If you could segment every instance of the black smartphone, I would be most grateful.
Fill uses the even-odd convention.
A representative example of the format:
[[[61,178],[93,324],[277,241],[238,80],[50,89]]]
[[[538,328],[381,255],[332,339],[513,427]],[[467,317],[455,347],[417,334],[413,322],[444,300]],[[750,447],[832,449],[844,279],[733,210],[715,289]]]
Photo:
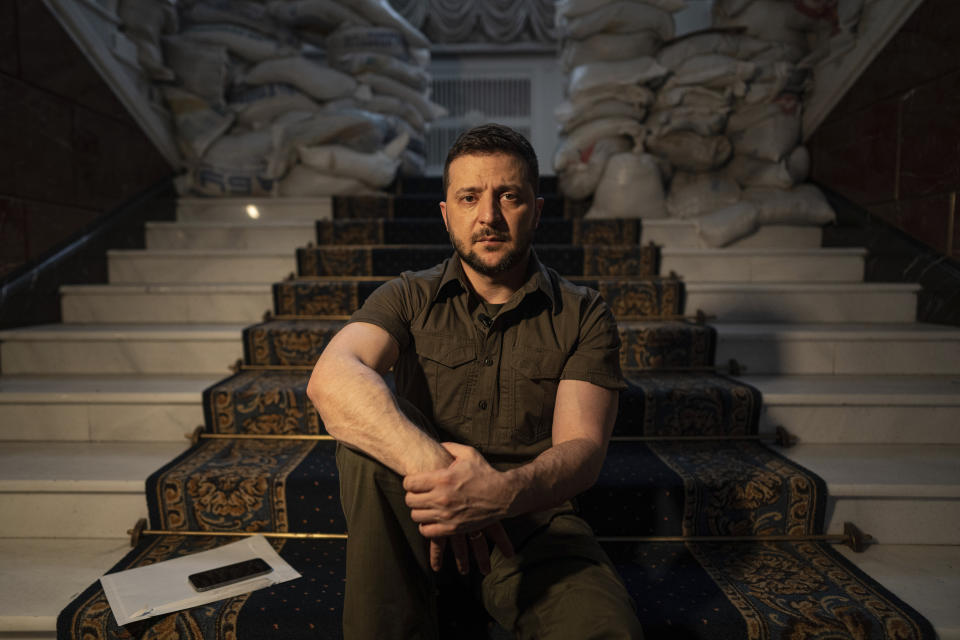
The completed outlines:
[[[195,590],[201,592],[232,584],[271,572],[273,568],[261,558],[255,558],[207,570],[189,575],[188,579]]]

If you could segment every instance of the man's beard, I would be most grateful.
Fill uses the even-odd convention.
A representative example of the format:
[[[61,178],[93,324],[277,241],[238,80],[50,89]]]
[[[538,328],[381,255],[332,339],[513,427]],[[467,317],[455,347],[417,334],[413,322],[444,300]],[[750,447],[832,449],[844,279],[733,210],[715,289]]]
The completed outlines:
[[[492,276],[508,271],[527,257],[532,241],[530,235],[518,236],[516,246],[504,255],[498,262],[491,265],[483,262],[475,250],[467,251],[462,243],[455,238],[452,233],[449,233],[450,240],[461,260],[481,275]],[[509,241],[509,234],[491,229],[476,233],[471,236],[471,242],[476,242],[486,238],[492,238],[502,241]]]

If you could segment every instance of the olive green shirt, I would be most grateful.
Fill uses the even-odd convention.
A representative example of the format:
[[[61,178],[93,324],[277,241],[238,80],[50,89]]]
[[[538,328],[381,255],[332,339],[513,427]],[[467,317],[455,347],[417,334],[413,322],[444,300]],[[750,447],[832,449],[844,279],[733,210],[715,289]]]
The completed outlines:
[[[583,380],[612,390],[625,388],[619,361],[620,340],[616,322],[597,291],[572,284],[541,264],[532,251],[526,282],[491,318],[470,288],[457,254],[434,267],[420,272],[407,272],[379,287],[353,315],[349,322],[365,322],[384,328],[397,342],[401,351],[394,369],[396,392],[419,408],[436,426],[440,439],[476,446],[492,464],[502,468],[529,461],[551,446],[551,429],[559,379]]]

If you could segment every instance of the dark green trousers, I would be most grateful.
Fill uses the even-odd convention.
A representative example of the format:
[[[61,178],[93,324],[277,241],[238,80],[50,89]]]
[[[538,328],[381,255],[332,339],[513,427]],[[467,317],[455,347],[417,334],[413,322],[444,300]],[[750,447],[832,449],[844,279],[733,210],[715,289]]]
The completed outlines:
[[[496,548],[491,551],[491,573],[484,577],[474,570],[468,578],[457,575],[449,549],[442,572],[436,575],[429,566],[428,543],[419,532],[405,504],[401,478],[391,470],[367,456],[339,444],[337,451],[342,503],[348,525],[347,572],[343,623],[345,640],[424,639],[486,637],[486,619],[478,601],[495,621],[520,638],[587,640],[593,638],[642,639],[632,599],[587,524],[569,509],[505,520],[504,524],[516,549],[515,557],[507,559]]]

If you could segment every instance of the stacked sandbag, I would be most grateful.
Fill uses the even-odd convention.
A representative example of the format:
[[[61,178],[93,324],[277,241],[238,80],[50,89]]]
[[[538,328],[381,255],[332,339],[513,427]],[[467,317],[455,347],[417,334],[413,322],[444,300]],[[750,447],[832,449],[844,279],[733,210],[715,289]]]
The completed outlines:
[[[673,37],[675,28],[672,13],[684,7],[682,0],[558,0],[556,7],[556,26],[561,39],[561,64],[568,73],[565,100],[554,112],[560,123],[560,142],[554,157],[560,191],[570,199],[586,199],[600,188],[607,197],[594,202],[588,217],[637,217],[640,213],[635,205],[637,201],[645,202],[644,217],[664,217],[662,163],[644,153],[644,141],[648,133],[645,122],[656,97],[656,89],[669,72],[652,57],[663,43]]]
[[[564,39],[560,62],[571,69],[567,100],[557,111],[563,137],[554,160],[562,191],[570,198],[594,198],[587,217],[623,216],[695,219],[705,245],[722,246],[753,232],[760,224],[823,224],[832,220],[834,214],[815,187],[802,184],[809,174],[809,154],[801,144],[802,95],[808,83],[810,47],[816,43],[823,15],[823,3],[810,0],[715,0],[713,29],[669,40],[671,12],[682,8],[669,0],[636,0],[631,3],[573,0],[558,3],[558,26]],[[602,24],[614,34],[625,22],[624,15],[642,15],[644,22],[629,22],[630,27],[645,35],[635,40],[648,48],[641,53],[594,45],[588,48],[574,37],[588,33],[583,26]],[[633,114],[625,111],[622,97],[615,102],[588,103],[593,111],[585,110],[581,90],[592,73],[592,84],[604,86],[604,101],[628,95],[635,101]],[[633,69],[635,75],[608,87],[602,71],[613,67]],[[657,172],[666,187],[662,193],[652,193],[651,173]],[[629,155],[646,156],[641,160],[627,160]]]
[[[159,86],[170,110],[186,170],[180,190],[201,195],[254,195],[321,196],[371,192],[391,184],[400,170],[409,175],[423,174],[426,127],[444,111],[429,99],[429,41],[392,9],[386,0],[276,0],[270,3],[247,0],[180,0],[177,30],[158,36],[169,81]],[[120,0],[132,6],[168,4],[143,0]]]

